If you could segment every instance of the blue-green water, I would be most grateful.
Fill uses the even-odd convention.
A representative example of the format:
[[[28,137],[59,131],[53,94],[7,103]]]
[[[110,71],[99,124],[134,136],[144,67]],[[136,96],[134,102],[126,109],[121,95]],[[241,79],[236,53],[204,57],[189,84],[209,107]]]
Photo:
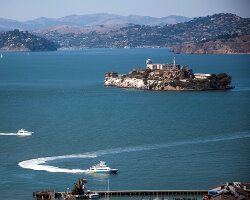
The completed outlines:
[[[62,192],[71,187],[78,177],[84,177],[88,179],[88,188],[99,190],[107,189],[109,179],[110,190],[123,189],[205,189],[214,184],[229,181],[250,181],[250,68],[250,55],[175,55],[178,64],[187,65],[196,72],[215,73],[225,72],[232,75],[235,89],[231,91],[187,92],[164,92],[142,91],[107,87],[103,86],[104,75],[106,71],[116,71],[124,74],[135,68],[144,68],[146,59],[149,58],[158,63],[172,62],[174,54],[165,49],[92,49],[81,51],[67,51],[36,53],[9,53],[3,52],[4,57],[0,61],[0,133],[13,133],[22,127],[35,133],[30,137],[23,137],[0,135],[0,199],[32,199],[32,191],[47,189],[55,189]],[[100,160],[104,160],[109,165],[120,170],[117,175],[89,175],[73,173],[75,169],[86,169]],[[19,162],[36,159],[23,164],[29,169],[19,167]],[[38,166],[38,161],[45,161],[44,166]],[[38,159],[51,156],[53,160]],[[15,195],[9,197],[10,193]]]

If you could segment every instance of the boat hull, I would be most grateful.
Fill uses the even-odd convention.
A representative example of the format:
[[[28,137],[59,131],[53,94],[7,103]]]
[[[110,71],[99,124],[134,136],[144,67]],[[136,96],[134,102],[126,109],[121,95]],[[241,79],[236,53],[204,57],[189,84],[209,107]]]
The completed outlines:
[[[30,134],[26,133],[24,134],[16,134],[19,136],[31,136],[33,134],[29,133]]]
[[[108,174],[117,173],[118,171],[118,169],[113,169],[109,170],[86,170],[85,173],[93,173]]]
[[[33,132],[26,132],[24,133],[17,133],[18,136],[31,136]]]
[[[97,193],[93,193],[95,194],[91,194],[77,195],[73,195],[73,197],[69,198],[70,200],[71,198],[74,199],[72,198],[79,199],[99,199],[100,197],[101,196]]]

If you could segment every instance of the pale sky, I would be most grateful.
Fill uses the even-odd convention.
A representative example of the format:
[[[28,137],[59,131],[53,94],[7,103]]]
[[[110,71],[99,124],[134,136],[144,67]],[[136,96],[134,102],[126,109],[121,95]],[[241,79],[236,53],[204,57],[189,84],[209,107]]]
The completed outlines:
[[[158,17],[162,17],[170,15],[178,15],[190,17],[196,17],[210,15],[223,12],[228,12],[236,14],[242,17],[250,17],[250,0],[0,0],[0,17],[22,21],[33,19],[41,17],[56,18],[74,14],[80,15],[102,13],[106,13],[124,15],[129,15],[133,14],[138,15]]]

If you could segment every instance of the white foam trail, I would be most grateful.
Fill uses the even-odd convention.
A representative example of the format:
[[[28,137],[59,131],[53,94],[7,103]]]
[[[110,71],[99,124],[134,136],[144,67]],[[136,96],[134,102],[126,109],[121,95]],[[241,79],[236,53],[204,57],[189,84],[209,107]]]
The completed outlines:
[[[15,136],[13,135],[17,136],[17,133],[0,133],[0,136]]]
[[[60,156],[46,157],[33,159],[20,162],[18,165],[23,168],[41,171],[55,172],[74,173],[84,173],[85,171],[86,170],[78,169],[69,169],[56,167],[54,166],[46,165],[45,166],[46,162],[56,160],[62,159],[81,158],[93,158],[97,156],[95,154],[91,154],[85,153],[87,154],[77,154]]]
[[[215,142],[233,140],[246,138],[250,138],[250,134],[247,132],[243,132],[241,133],[237,133],[234,135],[226,137],[220,137],[208,139],[198,140],[182,141],[178,142],[174,142],[163,144],[159,144],[147,145],[131,147],[123,148],[117,148],[97,151],[93,153],[76,154],[59,156],[47,157],[33,159],[20,162],[18,165],[23,168],[42,171],[53,172],[74,173],[84,173],[85,171],[86,170],[80,169],[70,169],[55,167],[57,166],[46,165],[47,162],[50,161],[62,159],[81,158],[92,158],[99,157],[105,155],[107,155],[125,153],[142,151],[146,151],[164,148],[180,146],[184,145],[203,144],[213,142]]]

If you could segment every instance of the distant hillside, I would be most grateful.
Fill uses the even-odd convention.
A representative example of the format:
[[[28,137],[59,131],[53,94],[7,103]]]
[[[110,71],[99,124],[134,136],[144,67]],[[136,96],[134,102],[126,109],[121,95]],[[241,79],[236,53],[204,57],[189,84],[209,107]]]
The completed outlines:
[[[170,50],[175,52],[175,53],[196,54],[228,54],[243,53],[250,54],[250,35],[238,36],[237,34],[235,35],[223,35],[218,37],[214,39],[207,40],[197,43],[192,43],[180,45],[176,45],[171,48]]]
[[[160,26],[156,26],[128,24],[116,24],[100,25],[89,27],[66,26],[66,25],[32,31],[36,36],[29,36],[27,32],[20,32],[20,37],[13,36],[9,38],[3,33],[0,48],[9,50],[18,48],[27,50],[46,49],[50,44],[55,47],[59,44],[62,48],[101,48],[156,47],[170,47],[176,45],[182,45],[180,46],[175,46],[172,50],[177,52],[198,53],[208,53],[212,52],[217,53],[244,53],[248,52],[249,40],[250,30],[250,18],[242,18],[233,14],[228,13],[228,14],[221,13],[210,16],[196,18],[190,21],[176,24]],[[26,41],[27,37],[32,38],[32,42]],[[14,35],[11,32],[6,34]],[[77,15],[75,19],[77,23]],[[40,47],[36,47],[37,43]],[[47,40],[41,39],[46,38]],[[54,43],[48,42],[53,41]]]
[[[131,26],[131,25],[134,26],[134,24],[111,24],[109,25],[102,25],[87,27],[83,28],[68,26],[62,26],[52,27],[44,29],[37,30],[33,31],[31,31],[32,33],[40,35],[44,35],[54,33],[65,35],[66,34],[85,34],[93,32],[95,32],[99,34],[107,33],[112,31],[113,32],[120,31],[121,28],[123,28]]]
[[[156,26],[152,26],[128,24],[112,26],[98,26],[80,29],[77,30],[73,27],[58,27],[50,29],[36,31],[38,32],[35,33],[50,40],[58,42],[63,47],[99,48],[112,48],[135,47],[169,47],[177,44],[181,44],[193,42],[198,42],[215,38],[221,35],[230,35],[237,34],[240,36],[250,34],[250,18],[242,18],[233,14],[225,14],[221,13],[210,16],[196,18],[190,21],[172,25]]]
[[[18,30],[13,30],[15,31],[10,31],[5,33],[1,33],[0,36],[0,50],[15,51],[56,51],[59,46],[59,45],[46,39],[33,35],[27,32],[23,32]]]
[[[25,30],[32,30],[45,29],[50,27],[65,26],[71,26],[75,27],[80,28],[99,25],[120,24],[124,24],[129,23],[143,25],[157,25],[174,24],[188,21],[191,19],[186,17],[173,15],[165,17],[159,18],[147,16],[143,16],[133,15],[125,16],[103,13],[98,14],[82,15],[73,15],[67,16],[60,18],[44,18],[44,17],[33,20],[23,22],[19,22],[19,21],[0,18],[0,31],[4,31],[16,29]]]

